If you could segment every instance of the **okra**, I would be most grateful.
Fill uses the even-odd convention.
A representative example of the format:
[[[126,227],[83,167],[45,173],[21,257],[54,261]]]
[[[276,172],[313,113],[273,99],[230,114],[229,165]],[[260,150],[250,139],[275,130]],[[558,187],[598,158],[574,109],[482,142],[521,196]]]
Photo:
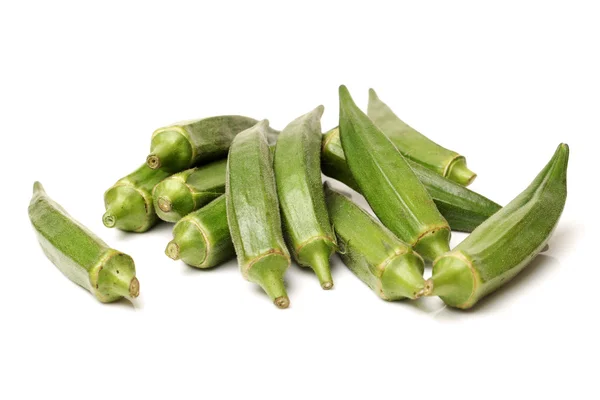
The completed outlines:
[[[205,163],[226,157],[231,143],[236,134],[255,125],[257,121],[251,118],[240,116],[217,116],[207,118],[181,122],[156,130],[152,135],[150,155],[146,158],[148,166],[153,169],[161,169],[173,173],[179,172],[192,167],[200,163]]]
[[[455,152],[442,147],[403,122],[385,103],[381,101],[373,89],[369,89],[368,115],[371,119],[390,139],[404,156],[453,181],[465,186],[469,185],[476,177],[476,174],[467,168],[465,157]]]
[[[225,192],[225,188],[226,158],[206,165],[190,169],[173,175],[165,179],[155,186],[153,193],[154,208],[159,218],[168,222],[176,222],[193,211],[202,207],[221,195]]]
[[[226,187],[226,205],[228,224],[242,274],[248,280],[261,286],[278,308],[288,308],[289,300],[283,280],[284,274],[290,263],[290,256],[285,244],[282,231],[279,206],[271,153],[266,137],[269,121],[263,120],[253,127],[242,132],[234,138],[228,156]]]
[[[567,193],[567,172],[569,149],[566,144],[560,144],[550,161],[527,188],[507,205],[474,230],[468,237],[449,253],[437,259],[434,264],[432,277],[428,282],[428,294],[440,296],[444,302],[450,306],[465,309],[470,308],[482,298],[509,281],[528,265],[531,260],[544,248],[558,222],[565,204]]]
[[[119,180],[110,188],[104,193],[104,199],[106,211],[103,217],[103,222],[105,226],[111,228],[116,227],[124,231],[137,232],[145,232],[155,225],[159,220],[156,214],[153,204],[152,191],[155,186],[171,174],[162,170],[153,170],[144,164],[131,174]]]
[[[28,209],[29,217],[38,237],[39,242],[45,254],[56,267],[69,279],[89,291],[101,302],[113,302],[123,297],[133,299],[139,295],[139,282],[135,275],[136,274],[134,262],[130,256],[111,248],[68,214],[64,209],[47,195],[43,187],[39,182],[35,182],[33,189],[33,195]]]
[[[340,95],[340,138],[348,166],[360,190],[381,222],[400,239],[411,246],[427,260],[432,260],[449,250],[450,228],[447,222],[438,210],[432,199],[411,168],[394,145],[355,104],[345,86],[341,86],[339,91]]]
[[[408,163],[435,203],[440,212],[448,222],[453,231],[472,232],[475,228],[501,208],[501,206],[481,195],[459,184],[441,176],[413,161],[406,159]],[[323,174],[338,180],[360,193],[360,190],[347,165],[339,136],[339,129],[335,128],[323,135],[321,162]]]
[[[187,215],[177,222],[173,230],[173,240],[168,244],[165,252],[167,256],[175,260],[180,259],[187,264],[202,269],[216,266],[234,257],[235,253],[227,221],[226,204],[225,195],[222,195],[207,205]]]
[[[423,259],[407,244],[401,241],[388,229],[344,195],[330,188],[326,183],[325,192],[329,214],[334,227],[340,249],[339,253],[342,260],[355,275],[365,283],[381,298],[387,300],[396,300],[406,298],[414,299],[419,297],[424,293],[425,281],[423,277],[424,265]]]

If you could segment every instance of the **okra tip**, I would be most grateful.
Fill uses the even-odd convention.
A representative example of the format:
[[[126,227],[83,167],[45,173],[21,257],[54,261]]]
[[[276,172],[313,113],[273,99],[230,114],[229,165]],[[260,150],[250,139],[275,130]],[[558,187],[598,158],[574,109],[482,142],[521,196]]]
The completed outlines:
[[[33,187],[33,194],[41,193],[45,193],[45,191],[42,184],[38,181],[35,181]]]
[[[168,257],[174,260],[179,260],[180,258],[180,252],[179,245],[174,241],[170,241],[172,242],[169,242],[166,248],[165,253]]]

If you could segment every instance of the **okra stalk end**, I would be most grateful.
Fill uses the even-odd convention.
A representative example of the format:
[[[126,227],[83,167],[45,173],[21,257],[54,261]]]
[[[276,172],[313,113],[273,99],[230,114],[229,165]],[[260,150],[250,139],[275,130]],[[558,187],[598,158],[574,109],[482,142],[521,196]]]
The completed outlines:
[[[288,267],[290,262],[289,258],[282,254],[278,253],[270,253],[261,256],[250,264],[248,268],[248,279],[262,287],[265,292],[273,301],[276,306],[281,309],[288,308],[290,303],[283,279],[283,275]]]
[[[98,297],[101,301],[106,302],[114,301],[122,297],[133,299],[139,296],[140,286],[139,281],[135,275],[135,266],[131,257],[123,253],[116,252],[108,256],[108,257],[99,268],[96,286]]]
[[[146,163],[152,169],[157,169],[161,168],[166,171],[173,172],[179,172],[189,167],[193,161],[193,151],[192,146],[187,138],[178,130],[162,130],[155,134],[152,140],[150,154],[147,158]]]
[[[404,298],[415,299],[421,297],[425,286],[425,281],[423,277],[424,265],[423,261],[419,256],[412,252],[393,258],[385,268],[381,277],[382,291],[386,299],[395,300]]]
[[[174,260],[179,260],[180,258],[180,253],[178,244],[174,241],[170,241],[172,242],[169,242],[166,248],[165,253],[168,257]]]
[[[449,245],[450,235],[450,230],[448,226],[443,228],[437,228],[422,235],[413,247],[417,253],[419,253],[425,259],[429,261],[433,261],[438,257],[450,251]]]
[[[460,308],[470,308],[473,303],[472,298],[477,286],[477,280],[472,263],[461,253],[455,253],[453,252],[442,257],[435,261],[433,268],[433,275],[428,282],[428,290],[426,295],[434,296],[438,296],[449,306]]]
[[[165,254],[174,260],[180,259],[189,265],[196,267],[202,268],[207,258],[209,251],[209,243],[204,233],[199,225],[185,220],[179,222],[174,229],[174,235],[176,239],[172,240],[167,246]]]
[[[103,216],[102,218],[103,222],[104,225],[109,228],[113,228],[115,226],[116,222],[116,218],[111,214],[107,211]]]
[[[116,227],[123,230],[130,231],[142,231],[148,223],[148,205],[143,195],[134,188],[126,186],[117,186],[110,189],[105,196],[106,211],[103,216],[103,222],[106,227],[111,228]]]
[[[334,285],[330,269],[330,264],[329,260],[334,248],[332,240],[328,241],[324,239],[317,239],[306,245],[299,251],[299,259],[313,270],[317,276],[323,290],[328,290],[332,289]]]
[[[466,160],[463,156],[459,156],[452,161],[448,166],[446,172],[445,177],[461,185],[466,186],[470,185],[475,179],[477,175],[467,167]]]
[[[176,222],[194,210],[196,206],[190,187],[186,183],[176,179],[171,179],[167,178],[156,186],[153,191],[154,207],[157,214],[160,219],[169,222]]]

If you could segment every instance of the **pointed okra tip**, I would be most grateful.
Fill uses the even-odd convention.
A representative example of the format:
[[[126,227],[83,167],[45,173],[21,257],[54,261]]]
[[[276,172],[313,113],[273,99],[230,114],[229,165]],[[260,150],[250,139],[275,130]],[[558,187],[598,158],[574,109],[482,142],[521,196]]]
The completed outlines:
[[[40,194],[38,193],[44,194],[45,192],[43,185],[38,181],[35,181],[33,187],[33,194]]]
[[[379,101],[379,97],[378,96],[373,88],[369,88],[369,102],[378,101]]]
[[[312,112],[316,118],[320,119],[322,116],[324,112],[325,108],[323,105],[320,105],[316,107]]]

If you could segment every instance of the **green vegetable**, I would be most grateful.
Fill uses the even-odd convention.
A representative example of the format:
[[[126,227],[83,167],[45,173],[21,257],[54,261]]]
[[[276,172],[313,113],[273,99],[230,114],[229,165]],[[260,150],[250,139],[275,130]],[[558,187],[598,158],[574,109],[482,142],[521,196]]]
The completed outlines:
[[[481,195],[470,190],[459,184],[449,180],[410,160],[406,159],[413,171],[431,196],[440,212],[448,222],[452,230],[470,232],[502,207]],[[322,152],[322,169],[324,174],[340,181],[359,192],[360,190],[347,165],[339,136],[339,129],[335,128],[323,135]]]
[[[234,246],[243,276],[250,281],[259,284],[279,308],[288,308],[289,301],[283,280],[283,276],[290,263],[290,257],[283,238],[278,200],[271,153],[266,137],[269,121],[263,120],[253,127],[242,132],[233,139],[228,158],[226,189],[227,218]]]
[[[318,277],[323,289],[331,289],[333,285],[330,269],[329,260],[336,247],[335,236],[329,220],[322,187],[320,163],[321,131],[320,119],[324,110],[324,106],[319,106],[313,111],[298,118],[285,127],[278,138],[275,155],[274,166],[279,201],[289,246],[298,264],[312,268]]]
[[[151,153],[147,158],[147,165],[154,170],[160,168],[166,171],[173,173],[182,171],[200,163],[205,163],[225,157],[233,138],[240,132],[255,125],[257,121],[253,119],[241,116],[218,116],[208,118],[182,122],[158,129],[152,134]]]
[[[199,268],[211,268],[234,257],[235,253],[227,221],[225,194],[205,206],[183,217],[175,226],[173,230],[174,239],[169,243],[166,249],[166,255],[175,260],[180,259],[189,265]]]
[[[41,247],[46,255],[66,277],[92,293],[100,302],[112,302],[124,297],[132,299],[139,295],[139,282],[135,276],[135,266],[131,257],[109,247],[86,228],[69,216],[67,212],[47,195],[40,183],[36,182],[33,189],[33,195],[29,208],[29,217],[38,237]]]
[[[372,289],[377,295],[386,300],[396,300],[404,298],[416,299],[424,293],[425,281],[423,277],[424,263],[422,258],[374,218],[342,194],[326,186],[325,191],[329,213],[340,247],[340,256],[349,269]]]
[[[110,188],[105,192],[104,199],[106,212],[103,216],[103,222],[105,226],[110,228],[115,227],[125,231],[138,232],[145,232],[158,223],[158,218],[153,207],[152,190],[157,184],[170,175],[169,173],[162,170],[153,170],[144,164],[134,172],[118,181]]]
[[[451,252],[437,259],[433,267],[433,275],[429,282],[428,294],[440,296],[445,303],[451,306],[465,309],[471,307],[483,297],[506,283],[521,271],[545,246],[559,219],[565,204],[567,193],[566,183],[569,149],[566,144],[560,144],[550,161],[526,190],[477,228]]]
[[[443,147],[432,141],[405,123],[384,103],[378,97],[374,90],[370,88],[369,93],[368,116],[395,145],[404,156],[455,182],[465,186],[469,185],[477,175],[467,168],[465,157]]]
[[[411,168],[392,143],[355,104],[345,86],[340,86],[340,138],[349,168],[360,190],[381,222],[399,238],[410,245],[427,260],[432,260],[449,250],[450,228],[447,222],[437,209],[435,204]]]
[[[191,169],[172,175],[156,185],[153,191],[154,208],[159,218],[168,222],[176,222],[191,212],[198,209],[218,197],[225,192],[226,158],[203,166]]]

